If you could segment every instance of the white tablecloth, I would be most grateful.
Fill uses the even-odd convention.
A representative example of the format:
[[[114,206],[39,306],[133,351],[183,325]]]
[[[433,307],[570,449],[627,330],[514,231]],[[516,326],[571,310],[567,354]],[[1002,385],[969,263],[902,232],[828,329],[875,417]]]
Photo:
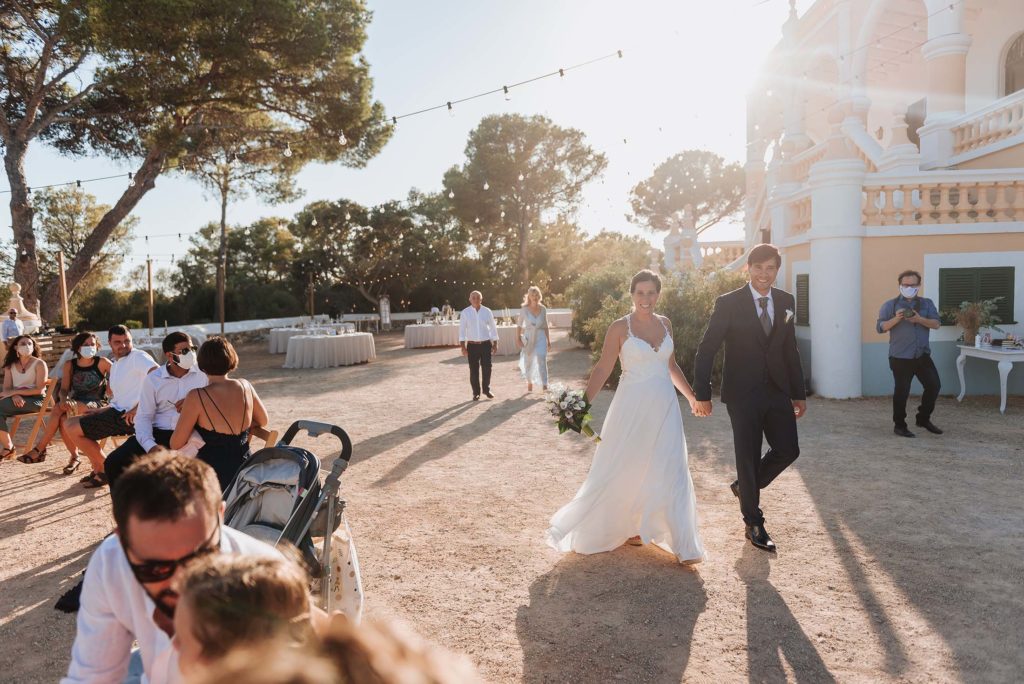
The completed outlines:
[[[287,353],[283,368],[323,368],[350,365],[367,362],[376,358],[373,335],[369,333],[354,333],[339,335],[294,335],[288,340]]]
[[[572,311],[556,312],[549,311],[547,314],[547,318],[549,327],[556,328],[570,328],[572,320]]]
[[[517,328],[514,326],[498,326],[498,333],[499,338],[497,355],[507,355],[518,354],[519,350],[516,345],[515,341]]]
[[[405,327],[405,348],[410,349],[415,348],[439,346],[459,346],[459,323],[446,323],[444,324],[423,324],[409,325]]]
[[[356,326],[352,323],[324,323],[313,327],[297,328],[277,328],[271,329],[268,338],[269,354],[287,353],[288,341],[291,337],[299,335],[317,335],[322,334],[327,330],[332,330],[340,333],[344,331],[354,332]]]

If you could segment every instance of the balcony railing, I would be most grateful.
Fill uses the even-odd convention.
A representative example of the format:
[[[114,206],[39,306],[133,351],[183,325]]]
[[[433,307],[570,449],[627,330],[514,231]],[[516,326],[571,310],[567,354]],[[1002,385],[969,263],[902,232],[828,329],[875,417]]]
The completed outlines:
[[[951,128],[954,138],[954,155],[959,155],[991,145],[1005,139],[1024,133],[1024,91],[1020,91],[1004,98],[981,110],[969,114]]]
[[[863,225],[873,226],[1001,222],[1024,221],[1024,180],[988,180],[972,182],[916,182],[869,185],[864,187]]]

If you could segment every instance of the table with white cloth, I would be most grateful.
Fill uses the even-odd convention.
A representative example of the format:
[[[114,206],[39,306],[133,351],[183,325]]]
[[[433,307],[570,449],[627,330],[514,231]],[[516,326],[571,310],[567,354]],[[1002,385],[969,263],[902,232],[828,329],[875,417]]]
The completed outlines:
[[[352,365],[367,362],[376,358],[373,334],[369,333],[351,333],[336,335],[298,335],[288,338],[286,359],[283,367],[287,369],[308,368],[323,368]]]
[[[269,354],[287,353],[288,341],[291,337],[299,335],[317,335],[329,330],[338,333],[355,331],[355,325],[351,323],[325,323],[310,327],[287,327],[271,329],[268,336]]]
[[[498,338],[499,336],[497,355],[509,355],[518,354],[519,350],[516,344],[516,326],[503,326],[498,326]]]
[[[1024,362],[1024,350],[988,346],[978,347],[963,345],[958,345],[960,352],[956,364],[961,390],[956,400],[962,401],[966,393],[966,386],[964,372],[964,366],[968,356],[996,362],[1000,380],[1000,412],[1005,414],[1007,398],[1007,378],[1014,364]]]
[[[459,323],[443,323],[439,324],[422,324],[406,325],[404,333],[404,345],[407,349],[427,347],[452,346],[459,346]]]
[[[549,310],[546,316],[549,327],[556,328],[570,328],[572,323],[573,314],[572,311],[553,311]]]

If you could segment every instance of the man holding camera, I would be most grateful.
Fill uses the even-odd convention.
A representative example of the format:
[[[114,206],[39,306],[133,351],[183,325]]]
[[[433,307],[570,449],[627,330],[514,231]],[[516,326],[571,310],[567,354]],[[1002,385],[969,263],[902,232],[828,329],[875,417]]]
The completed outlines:
[[[923,387],[922,399],[916,417],[916,425],[936,434],[942,434],[942,430],[935,426],[930,420],[940,388],[939,374],[931,358],[929,343],[929,331],[941,327],[938,311],[932,300],[918,296],[921,285],[921,275],[917,271],[907,270],[898,276],[900,295],[882,304],[878,317],[876,328],[879,334],[888,333],[890,338],[889,363],[894,377],[893,408],[894,434],[910,438],[916,435],[908,429],[906,421],[906,406],[913,378],[917,377]]]

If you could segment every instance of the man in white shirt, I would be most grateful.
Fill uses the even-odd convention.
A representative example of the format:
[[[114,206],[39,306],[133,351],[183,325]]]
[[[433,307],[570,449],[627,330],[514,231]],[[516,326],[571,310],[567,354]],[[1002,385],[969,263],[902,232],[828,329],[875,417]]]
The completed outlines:
[[[147,458],[125,471],[111,495],[116,530],[92,555],[85,576],[70,665],[62,683],[121,684],[128,673],[133,641],[137,641],[143,673],[141,681],[157,684],[179,681],[177,655],[173,645],[173,616],[179,595],[171,588],[179,570],[192,560],[211,553],[239,553],[249,555],[270,556],[280,553],[268,545],[223,525],[224,506],[216,473],[207,463],[173,453],[166,453]]]
[[[112,352],[111,358],[112,364],[108,379],[108,386],[111,394],[110,407],[86,411],[81,415],[69,418],[67,422],[69,434],[76,448],[87,456],[94,471],[83,480],[87,487],[99,487],[107,483],[102,452],[98,442],[108,437],[134,434],[134,423],[141,390],[148,373],[159,366],[145,351],[133,349],[131,333],[123,325],[114,325],[108,332],[108,339]]]
[[[24,333],[24,327],[21,321],[17,319],[18,310],[11,308],[8,312],[8,319],[5,319],[0,327],[0,340],[6,345],[8,341],[17,337]]]
[[[176,426],[181,406],[187,394],[193,389],[204,387],[208,384],[208,377],[196,366],[196,351],[189,336],[185,332],[175,331],[163,338],[162,346],[166,359],[165,364],[146,377],[139,395],[138,410],[134,420],[135,434],[108,455],[105,462],[105,473],[111,485],[125,469],[142,456],[153,452],[160,448],[170,448],[170,439]]]
[[[459,337],[462,355],[468,357],[470,372],[470,381],[473,392],[473,400],[478,402],[481,392],[480,370],[482,366],[482,393],[489,398],[493,398],[490,388],[490,383],[492,366],[491,361],[492,354],[497,352],[498,336],[496,322],[490,309],[482,305],[482,292],[472,291],[469,298],[470,306],[461,311]]]

